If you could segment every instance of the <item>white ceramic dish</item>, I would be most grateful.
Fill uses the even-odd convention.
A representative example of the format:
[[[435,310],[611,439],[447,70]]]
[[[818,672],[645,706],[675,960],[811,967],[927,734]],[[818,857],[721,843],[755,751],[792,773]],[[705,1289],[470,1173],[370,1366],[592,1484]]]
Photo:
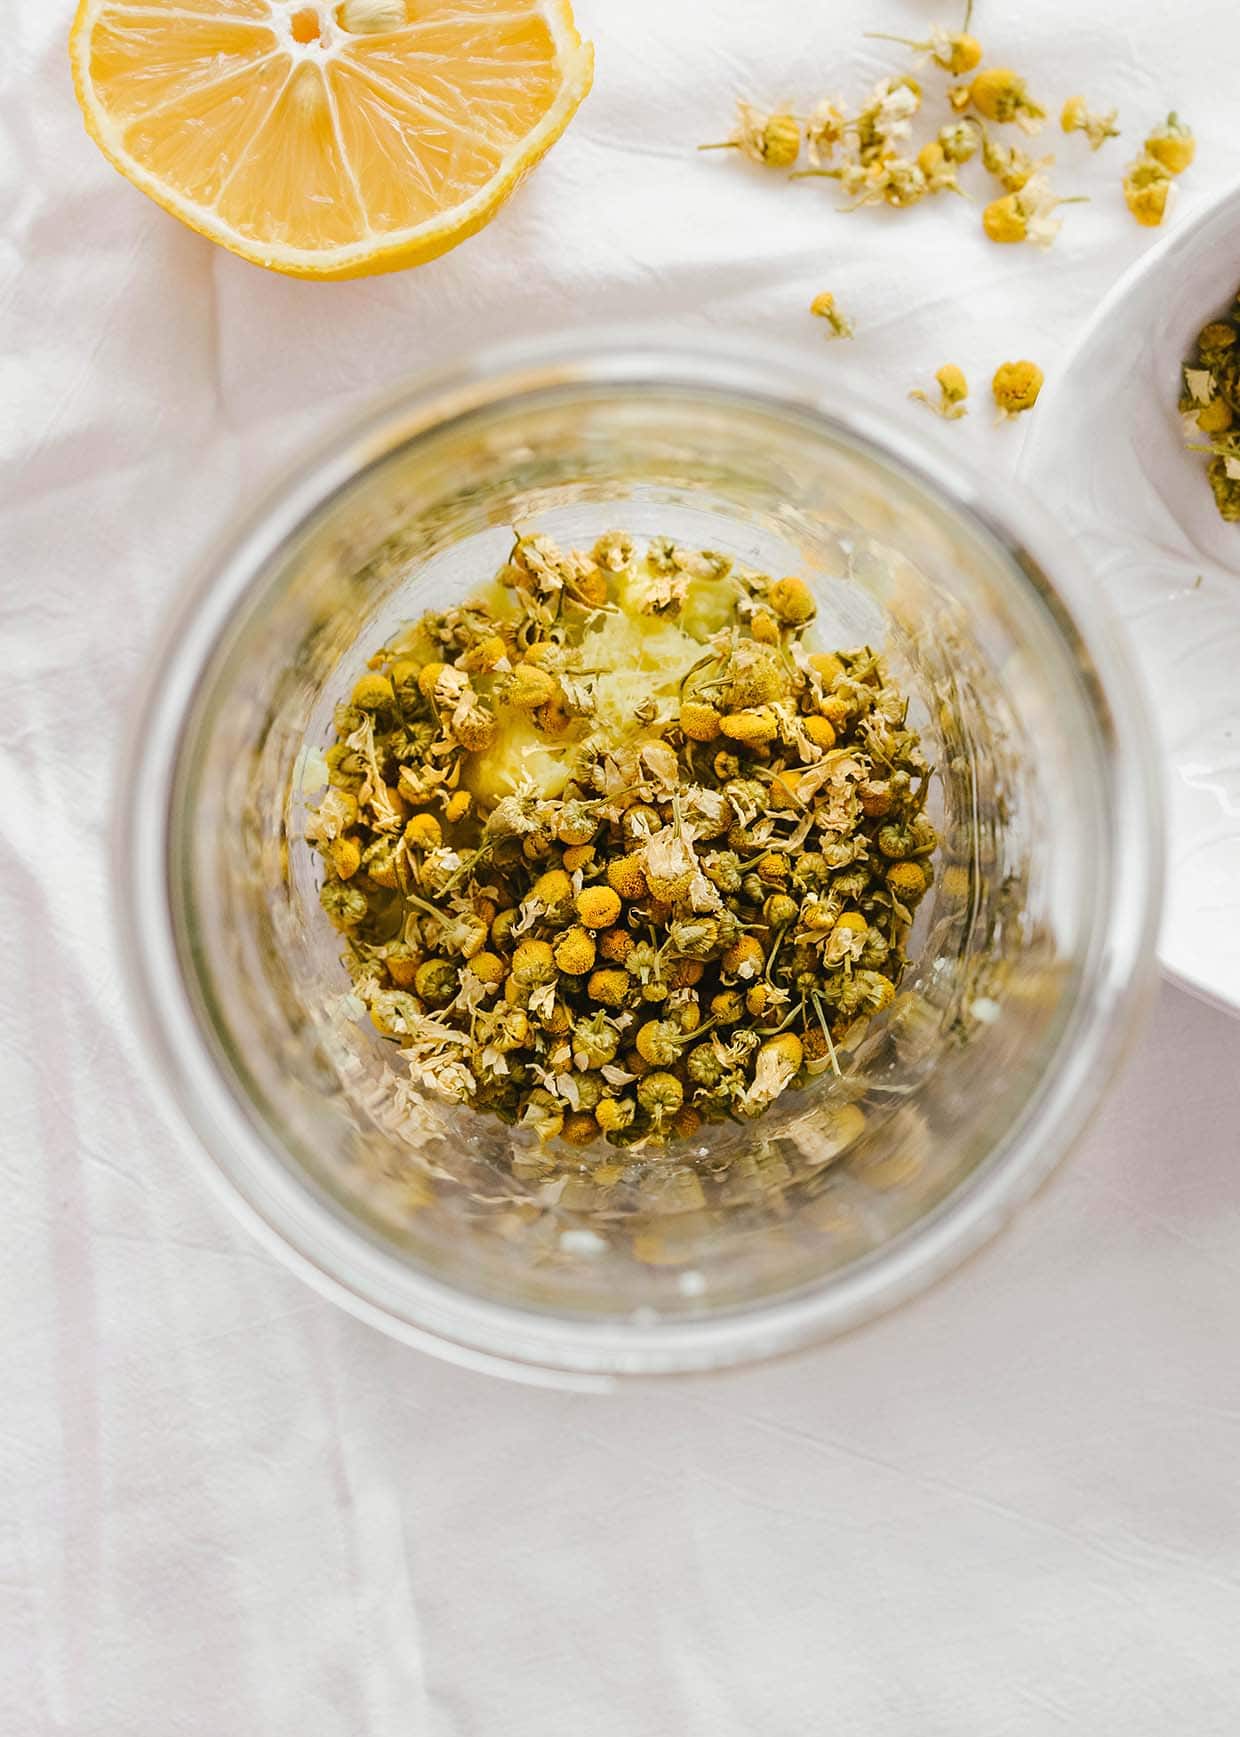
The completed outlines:
[[[1240,526],[1220,520],[1204,472],[1206,458],[1187,449],[1177,408],[1181,364],[1199,327],[1227,307],[1240,284],[1240,192],[1237,188],[1185,225],[1172,228],[1162,243],[1124,276],[1098,310],[1039,406],[1021,465],[1024,481],[1075,538],[1131,636],[1161,739],[1168,830],[1167,891],[1160,945],[1162,964],[1183,985],[1232,1009],[1240,1009]]]

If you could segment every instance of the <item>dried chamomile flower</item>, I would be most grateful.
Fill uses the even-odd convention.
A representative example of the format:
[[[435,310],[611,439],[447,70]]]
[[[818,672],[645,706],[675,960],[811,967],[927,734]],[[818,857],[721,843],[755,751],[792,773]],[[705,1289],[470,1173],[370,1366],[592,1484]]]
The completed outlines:
[[[1240,459],[1233,452],[1213,458],[1207,470],[1207,475],[1220,517],[1227,522],[1240,522]]]
[[[1123,186],[1124,198],[1129,210],[1139,224],[1145,227],[1157,227],[1161,225],[1175,190],[1172,174],[1160,160],[1150,156],[1143,156],[1129,165],[1124,177]]]
[[[350,703],[336,708],[325,790],[305,829],[322,862],[324,919],[337,927],[354,994],[376,1032],[400,1051],[392,1110],[420,1128],[430,1094],[515,1128],[511,1168],[518,1185],[573,1170],[573,1188],[609,1188],[643,1151],[698,1136],[704,1121],[751,1118],[846,1055],[859,1025],[893,999],[913,910],[931,882],[935,830],[922,815],[930,769],[906,720],[907,704],[870,648],[833,652],[806,649],[818,608],[806,577],[757,574],[719,553],[611,532],[588,555],[522,534],[497,578],[511,596],[424,615],[375,654]],[[678,618],[651,635],[645,601],[655,586],[678,586]],[[625,1149],[622,1163],[606,1167],[581,1155],[603,1142]],[[680,1191],[700,1211],[716,1170]],[[941,390],[963,392],[943,370]]]
[[[1192,356],[1183,369],[1184,390],[1178,406],[1183,414],[1189,449],[1208,453],[1212,460],[1206,472],[1221,516],[1230,522],[1240,519],[1240,442],[1235,427],[1240,408],[1240,332],[1233,318],[1210,321],[1197,335]]]
[[[880,80],[855,118],[845,124],[842,142],[851,153],[846,160],[827,168],[818,165],[833,156],[838,115],[832,122],[832,151],[817,150],[810,153],[815,166],[796,173],[800,177],[824,177],[837,180],[852,203],[849,208],[881,203],[900,208],[916,203],[931,190],[922,167],[905,153],[904,144],[911,132],[911,120],[921,106],[921,90],[915,79],[907,77]],[[941,186],[947,184],[944,174],[938,175]]]
[[[1173,111],[1169,114],[1165,123],[1152,131],[1145,140],[1144,153],[1157,161],[1172,175],[1180,175],[1191,165],[1195,157],[1196,141],[1191,129]]]
[[[1213,437],[1206,443],[1190,442],[1190,450],[1212,454],[1211,472],[1217,466],[1221,475],[1231,482],[1240,482],[1240,433],[1230,431]]]
[[[1237,349],[1238,336],[1236,326],[1228,319],[1210,321],[1199,333],[1196,342],[1196,350],[1201,359],[1213,367],[1233,358]]]
[[[987,119],[1001,124],[1015,123],[1028,133],[1036,133],[1046,117],[1045,110],[1030,98],[1024,79],[1010,68],[987,68],[977,74],[969,87],[969,99],[980,114]]]
[[[1194,406],[1189,419],[1196,430],[1213,437],[1228,432],[1235,422],[1235,411],[1221,394],[1198,406]]]
[[[1060,118],[1061,129],[1066,134],[1080,132],[1084,134],[1092,151],[1097,151],[1108,139],[1120,136],[1116,124],[1117,110],[1113,108],[1102,113],[1090,110],[1084,97],[1077,95],[1068,99],[1063,106]]]
[[[859,160],[865,166],[893,152],[910,135],[912,119],[921,108],[921,91],[916,79],[905,76],[884,79],[874,86],[867,103],[860,109],[851,126]]]
[[[633,540],[626,533],[613,531],[603,534],[596,542],[592,551],[593,558],[599,567],[613,573],[620,573],[630,566],[635,557],[635,546]]]
[[[792,1032],[768,1039],[758,1050],[752,1083],[736,1098],[737,1108],[744,1115],[757,1114],[766,1108],[788,1088],[802,1064],[804,1051],[801,1039]]]
[[[362,890],[338,881],[329,880],[324,882],[320,892],[320,902],[324,911],[335,926],[346,931],[359,925],[367,916],[369,907],[366,895]]]
[[[956,364],[947,364],[936,370],[935,379],[939,388],[939,396],[937,401],[920,388],[910,391],[909,397],[923,403],[945,420],[956,420],[967,414],[968,384],[963,372]]]
[[[796,161],[800,151],[801,129],[799,120],[789,112],[766,113],[748,102],[740,101],[738,105],[738,124],[736,133],[726,140],[698,146],[699,150],[738,149],[753,161],[774,168],[790,168]]]
[[[776,580],[767,590],[766,595],[772,609],[781,622],[789,625],[802,626],[811,621],[817,612],[817,605],[812,593],[803,580],[794,575]]]
[[[814,173],[838,180],[842,190],[853,202],[843,209],[851,211],[868,205],[885,204],[894,208],[905,208],[925,198],[930,190],[926,175],[917,162],[897,155],[873,158],[869,163],[851,163],[838,170],[814,171]]]
[[[849,122],[846,114],[839,104],[830,99],[822,99],[814,109],[806,122],[805,133],[808,160],[815,169],[832,160],[835,152],[845,142],[849,128]]]
[[[961,164],[970,161],[978,149],[983,135],[979,126],[973,119],[966,119],[943,126],[937,136],[937,141],[947,162]]]
[[[1154,227],[1161,225],[1174,194],[1174,178],[1190,166],[1195,156],[1196,143],[1191,131],[1173,111],[1163,125],[1150,133],[1141,156],[1128,166],[1123,185],[1125,201],[1134,218],[1143,226]]]
[[[355,685],[351,698],[352,706],[366,712],[381,712],[391,709],[395,702],[394,690],[389,678],[376,671],[362,676]]]
[[[1026,360],[1001,364],[992,378],[992,390],[1001,420],[1013,417],[1032,408],[1036,402],[1044,380],[1043,372],[1037,364]]]
[[[1044,248],[1051,246],[1061,227],[1061,221],[1052,214],[1062,205],[1086,201],[1076,198],[1068,199],[1056,197],[1043,175],[1034,174],[1021,189],[994,201],[984,209],[982,220],[985,234],[991,241],[1001,244],[1029,243]]]
[[[1227,433],[1235,422],[1236,408],[1229,399],[1240,398],[1240,353],[1237,329],[1230,321],[1215,321],[1203,328],[1196,341],[1193,358],[1183,368],[1184,389],[1179,407],[1185,418],[1187,430],[1191,437],[1200,432],[1212,437]]]
[[[982,57],[982,47],[977,38],[968,33],[974,1],[969,0],[961,30],[951,31],[941,26],[934,26],[928,39],[920,41],[888,33],[866,32],[867,38],[898,43],[910,48],[952,75],[958,77],[971,72],[979,65]]]
[[[916,166],[924,178],[928,192],[932,194],[947,191],[962,193],[959,183],[955,164],[948,159],[941,143],[937,140],[932,140],[921,146],[916,159]]]
[[[824,320],[829,328],[830,335],[837,338],[851,338],[854,334],[854,326],[838,308],[834,294],[824,291],[816,295],[810,303],[809,310],[811,314]]]
[[[984,167],[1001,183],[1007,193],[1016,193],[1025,188],[1035,175],[1042,175],[1055,161],[1051,155],[1035,159],[1017,145],[1005,145],[993,139],[987,131],[982,137],[982,155]]]

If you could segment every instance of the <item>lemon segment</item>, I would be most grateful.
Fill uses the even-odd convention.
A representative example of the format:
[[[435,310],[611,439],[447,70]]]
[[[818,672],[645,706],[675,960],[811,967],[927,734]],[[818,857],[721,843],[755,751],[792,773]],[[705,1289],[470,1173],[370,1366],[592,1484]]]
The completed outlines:
[[[123,176],[188,225],[253,262],[289,274],[330,280],[398,269],[431,260],[483,226],[562,132],[591,85],[592,49],[581,41],[565,0],[186,0],[81,0],[70,41],[75,87],[89,133]]]

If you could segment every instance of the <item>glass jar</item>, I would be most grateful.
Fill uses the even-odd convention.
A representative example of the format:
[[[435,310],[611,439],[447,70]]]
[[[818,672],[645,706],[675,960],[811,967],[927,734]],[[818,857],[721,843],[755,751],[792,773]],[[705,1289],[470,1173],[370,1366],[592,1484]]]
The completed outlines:
[[[1160,862],[1151,741],[1132,674],[1076,560],[1045,518],[996,479],[973,474],[925,430],[861,404],[801,357],[731,345],[678,350],[613,336],[480,355],[450,375],[407,391],[331,442],[226,541],[189,599],[160,657],[126,776],[120,875],[130,960],[151,1051],[233,1201],[260,1236],[330,1296],[399,1337],[476,1366],[579,1378],[702,1369],[775,1354],[853,1325],[917,1291],[987,1238],[1057,1163],[1105,1087],[1149,974]],[[515,526],[585,547],[613,527],[723,550],[763,571],[803,573],[818,596],[820,645],[882,647],[937,769],[930,807],[944,841],[897,998],[841,1064],[746,1125],[721,1124],[661,1152],[556,1150],[461,1106],[396,1093],[398,1052],[363,1017],[317,899],[318,860],[302,838],[334,706],[394,625],[474,591],[507,556]]]

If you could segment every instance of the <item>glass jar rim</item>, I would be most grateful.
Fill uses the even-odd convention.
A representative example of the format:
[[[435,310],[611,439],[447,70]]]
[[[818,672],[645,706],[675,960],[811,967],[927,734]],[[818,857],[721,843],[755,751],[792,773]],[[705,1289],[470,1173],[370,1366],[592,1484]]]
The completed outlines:
[[[1161,836],[1153,749],[1139,685],[1125,653],[1054,524],[1010,483],[978,473],[925,438],[907,411],[876,408],[840,385],[835,373],[785,347],[725,340],[676,344],[641,328],[604,329],[480,350],[425,380],[402,387],[329,436],[220,539],[175,613],[131,731],[113,835],[119,925],[134,1008],[163,1086],[193,1130],[205,1171],[253,1234],[319,1291],[394,1336],[462,1364],[510,1376],[592,1383],[618,1375],[699,1371],[776,1355],[846,1330],[914,1296],[986,1242],[1050,1174],[1077,1136],[1122,1055],[1142,988],[1151,982],[1161,879]],[[690,1319],[576,1319],[477,1298],[419,1271],[338,1218],[291,1174],[219,1069],[192,1003],[176,938],[169,881],[173,783],[197,689],[225,626],[245,600],[256,596],[293,538],[370,468],[465,414],[514,406],[535,393],[632,388],[711,393],[813,418],[944,501],[1006,552],[1011,580],[1036,592],[1070,647],[1108,744],[1114,855],[1126,868],[1092,948],[1091,1011],[1085,1036],[1060,1071],[1040,1082],[1017,1125],[941,1204],[892,1242],[818,1284],[729,1313]]]

